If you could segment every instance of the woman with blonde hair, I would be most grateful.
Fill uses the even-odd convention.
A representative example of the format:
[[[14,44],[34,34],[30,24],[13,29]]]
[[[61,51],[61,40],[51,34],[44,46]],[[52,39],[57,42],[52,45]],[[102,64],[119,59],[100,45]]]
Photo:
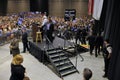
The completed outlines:
[[[22,65],[23,61],[23,56],[19,54],[18,54],[14,56],[11,64],[11,73],[10,80],[23,80],[25,76],[25,67]]]

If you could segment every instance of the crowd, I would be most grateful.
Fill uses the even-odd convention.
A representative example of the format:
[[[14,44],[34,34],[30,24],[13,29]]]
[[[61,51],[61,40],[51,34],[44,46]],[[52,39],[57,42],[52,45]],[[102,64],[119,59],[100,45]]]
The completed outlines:
[[[32,23],[36,23],[42,26],[45,24],[45,15],[40,13],[29,12],[25,12],[25,13],[14,14],[6,16],[1,16],[0,19],[0,42],[3,43],[3,41],[8,41],[12,39],[13,38],[12,34],[18,35],[17,36],[15,36],[19,38],[22,33],[19,31],[24,28],[31,29],[32,26],[31,25]],[[54,28],[55,30],[59,31],[59,35],[60,35],[65,32],[67,32],[64,34],[68,35],[66,34],[70,32],[73,35],[77,33],[77,29],[80,29],[81,32],[79,37],[81,38],[76,38],[77,41],[79,39],[82,44],[86,44],[85,39],[85,38],[87,34],[91,34],[92,28],[93,23],[94,25],[94,20],[92,19],[88,19],[90,18],[84,17],[76,18],[75,20],[65,21],[64,18],[60,17],[51,17],[51,19],[54,25],[55,25]],[[47,17],[46,22],[48,19]],[[4,40],[5,39],[7,40]]]
[[[60,17],[56,17],[50,16],[48,17],[44,14],[42,14],[38,12],[26,12],[24,13],[14,14],[6,16],[0,16],[0,44],[4,43],[6,42],[4,41],[12,43],[10,45],[10,54],[14,55],[13,56],[13,60],[11,65],[11,69],[12,75],[13,77],[14,73],[12,72],[14,67],[20,67],[22,70],[21,74],[20,72],[22,78],[24,77],[23,73],[25,73],[25,68],[22,66],[15,66],[17,65],[14,60],[16,59],[17,60],[16,56],[19,55],[19,56],[17,57],[22,57],[20,54],[19,45],[19,41],[22,40],[23,46],[23,53],[25,53],[27,49],[29,52],[28,39],[29,33],[31,37],[30,31],[31,33],[32,31],[32,23],[34,23],[38,24],[41,29],[42,33],[43,32],[42,36],[44,36],[45,33],[46,35],[51,42],[53,42],[54,36],[52,35],[53,33],[58,36],[61,37],[63,36],[67,38],[65,39],[74,39],[76,44],[84,44],[86,45],[88,41],[88,43],[90,47],[90,55],[93,55],[93,51],[95,47],[95,57],[97,57],[104,48],[103,46],[104,42],[103,37],[102,38],[101,34],[95,34],[93,33],[94,19],[86,17],[87,16],[76,18],[73,20],[65,21],[64,18]],[[108,68],[110,59],[112,51],[111,50],[113,49],[107,49],[108,48],[108,44],[105,48],[106,48],[106,51],[104,56],[105,66],[105,75],[102,77],[107,77]],[[86,77],[86,75],[90,75],[84,80],[89,80],[89,77],[90,79],[92,75],[92,71],[87,69],[85,69],[84,72],[85,73],[84,77]],[[18,80],[16,79],[12,79],[12,77],[11,78],[10,80]],[[23,60],[21,60],[19,64],[23,62]],[[15,73],[15,74],[19,74],[20,73]],[[89,73],[86,73],[87,72]]]

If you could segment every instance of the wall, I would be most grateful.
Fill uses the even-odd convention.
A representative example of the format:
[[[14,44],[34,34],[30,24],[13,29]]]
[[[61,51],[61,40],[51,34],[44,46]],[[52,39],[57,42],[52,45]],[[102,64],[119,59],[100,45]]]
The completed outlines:
[[[6,13],[6,11],[7,7],[6,9],[7,4],[7,0],[0,0],[0,16],[4,16]]]
[[[88,0],[49,0],[49,14],[53,16],[64,16],[64,13],[65,9],[76,9],[76,15],[79,16],[87,15],[88,7]]]
[[[48,0],[30,0],[30,11],[34,12],[35,11],[39,11],[43,13],[45,12],[49,13],[48,10]]]
[[[25,12],[30,11],[30,4],[29,0],[8,0],[7,9],[7,13],[14,13]]]
[[[48,5],[48,9],[44,9],[47,4],[46,5],[47,0],[43,0],[43,1],[42,0],[40,1],[45,4],[42,4],[42,6],[45,5],[45,6],[40,8],[40,10],[44,10],[42,11],[47,10],[45,11],[49,12],[50,15],[55,16],[64,16],[64,13],[65,9],[76,9],[77,15],[78,16],[87,15],[88,5],[88,0],[49,0]],[[7,0],[0,0],[0,14],[12,13],[16,13],[30,11],[30,2],[34,0],[8,0],[8,3]],[[37,4],[31,3],[32,5],[36,5]],[[48,10],[50,11],[47,11]]]

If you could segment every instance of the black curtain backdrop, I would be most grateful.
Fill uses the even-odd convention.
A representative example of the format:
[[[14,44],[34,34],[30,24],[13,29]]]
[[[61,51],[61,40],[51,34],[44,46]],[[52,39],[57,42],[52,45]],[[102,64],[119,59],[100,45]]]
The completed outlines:
[[[5,16],[6,15],[7,7],[7,0],[0,0],[0,16]]]
[[[107,10],[108,0],[104,0],[102,12],[101,13],[100,22],[99,26],[100,24],[99,28],[100,26],[99,30],[100,29],[99,31],[100,33],[104,31],[104,27],[105,23],[106,15]]]
[[[105,29],[104,33],[104,37],[105,39],[109,39],[111,44],[112,44],[113,50],[111,59],[109,67],[109,75],[108,73],[109,80],[119,80],[120,78],[120,70],[119,72],[120,68],[120,7],[119,0],[109,0],[108,3],[107,9],[106,10],[106,14],[103,14],[107,16],[105,18],[105,22],[104,31]]]
[[[49,13],[48,8],[48,0],[30,0],[30,11],[34,12],[37,11],[44,13],[45,12],[46,12],[48,16]]]

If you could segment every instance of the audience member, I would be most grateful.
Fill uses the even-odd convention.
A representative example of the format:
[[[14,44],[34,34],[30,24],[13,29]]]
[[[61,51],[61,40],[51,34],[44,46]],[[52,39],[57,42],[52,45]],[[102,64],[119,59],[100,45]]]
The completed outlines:
[[[81,26],[78,26],[76,32],[75,37],[75,41],[77,45],[78,38],[82,45],[82,39],[81,38],[82,36],[81,35],[82,31],[80,27]]]
[[[23,61],[23,56],[19,54],[17,56],[16,54],[13,58],[11,65],[11,75],[9,80],[23,80],[25,76],[25,67],[22,65]]]
[[[104,72],[105,70],[105,75],[104,73],[103,77],[107,77],[108,75],[108,70],[111,56],[112,52],[112,48],[111,44],[110,44],[108,39],[107,38],[104,42],[104,47],[103,51],[104,57],[105,68]]]
[[[15,38],[11,41],[9,48],[10,48],[10,54],[12,54],[14,56],[20,53],[19,44],[19,40]]]
[[[92,71],[88,68],[84,68],[83,72],[83,76],[84,80],[90,80],[90,79],[92,76]]]
[[[90,46],[90,55],[93,55],[93,53],[92,53],[94,49],[95,45],[95,41],[96,37],[95,34],[90,35],[88,38],[87,38],[89,46]]]
[[[29,52],[28,41],[28,35],[26,31],[26,29],[22,29],[23,33],[22,34],[22,38],[23,48],[23,52],[21,53],[25,53],[26,51],[26,47]]]
[[[97,55],[99,54],[100,56],[100,52],[103,48],[103,45],[104,41],[102,36],[100,34],[96,36],[95,45],[95,57],[99,56]]]
[[[0,29],[0,45],[2,43],[2,39],[3,33],[2,29]]]

